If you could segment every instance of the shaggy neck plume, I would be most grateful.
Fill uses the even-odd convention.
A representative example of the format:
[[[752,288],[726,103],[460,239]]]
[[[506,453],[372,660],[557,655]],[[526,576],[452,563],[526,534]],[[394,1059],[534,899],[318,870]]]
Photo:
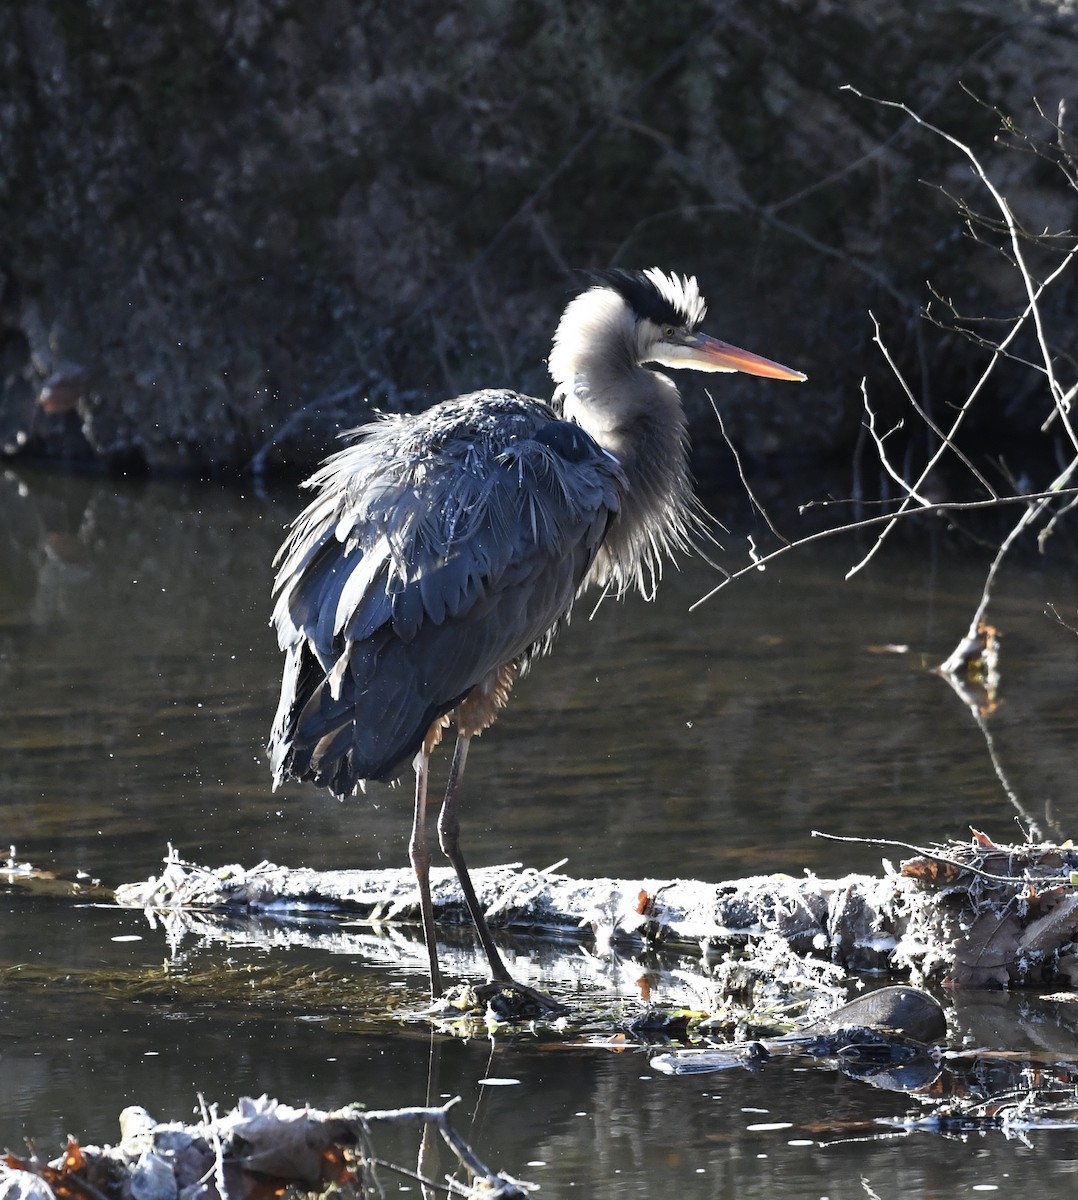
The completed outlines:
[[[641,366],[642,326],[619,293],[606,288],[594,288],[578,296],[568,305],[556,332],[548,367],[556,385],[555,400],[566,420],[573,420],[619,461],[625,478],[621,510],[613,523],[590,575],[590,582],[614,586],[619,593],[634,585],[649,598],[661,573],[662,560],[675,551],[689,549],[692,491],[687,464],[687,429],[678,391],[669,377]]]

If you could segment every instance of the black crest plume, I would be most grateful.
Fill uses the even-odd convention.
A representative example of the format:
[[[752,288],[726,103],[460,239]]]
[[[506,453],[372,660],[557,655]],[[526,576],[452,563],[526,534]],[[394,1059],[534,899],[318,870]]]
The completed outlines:
[[[592,287],[608,287],[618,292],[635,313],[650,320],[656,324],[693,327],[702,320],[706,312],[706,306],[699,292],[695,278],[684,278],[673,274],[668,276],[655,268],[643,271],[620,268],[606,268],[586,272],[585,277]]]

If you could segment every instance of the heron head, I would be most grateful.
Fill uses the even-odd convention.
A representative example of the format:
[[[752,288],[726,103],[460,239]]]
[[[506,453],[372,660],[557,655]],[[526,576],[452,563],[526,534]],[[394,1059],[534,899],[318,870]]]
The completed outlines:
[[[696,278],[664,273],[656,267],[640,272],[607,272],[617,277],[607,283],[619,291],[636,316],[640,361],[654,363],[673,369],[690,369],[707,372],[740,372],[763,377],[800,382],[807,378],[803,373],[751,352],[718,340],[696,329],[706,314],[706,304],[699,290]]]
[[[561,384],[573,377],[588,351],[617,346],[631,357],[633,366],[651,362],[671,369],[691,369],[710,372],[740,372],[783,380],[802,381],[807,377],[801,372],[716,339],[697,329],[708,311],[695,277],[666,273],[655,267],[640,272],[617,268],[589,272],[590,288],[569,304],[559,326],[549,364],[552,376]]]

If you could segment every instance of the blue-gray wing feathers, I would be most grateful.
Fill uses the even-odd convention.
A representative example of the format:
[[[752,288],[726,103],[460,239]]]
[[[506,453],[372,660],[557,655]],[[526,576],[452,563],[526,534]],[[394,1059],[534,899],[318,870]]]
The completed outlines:
[[[359,780],[393,778],[412,760],[430,727],[499,666],[544,652],[569,612],[619,505],[620,472],[615,460],[578,427],[560,420],[543,402],[505,392],[484,392],[445,402],[416,417],[390,417],[361,429],[354,444],[337,453],[308,481],[317,496],[296,521],[278,556],[273,619],[286,660],[281,698],[270,741],[275,779],[306,778],[346,795]]]

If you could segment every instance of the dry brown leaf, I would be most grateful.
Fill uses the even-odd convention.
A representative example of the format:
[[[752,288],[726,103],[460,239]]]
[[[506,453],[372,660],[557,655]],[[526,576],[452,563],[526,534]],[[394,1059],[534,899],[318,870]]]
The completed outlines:
[[[1020,939],[1020,948],[1028,953],[1050,953],[1059,949],[1065,944],[1073,940],[1078,929],[1078,895],[1070,894],[1062,899],[1046,913],[1028,924]]]
[[[1015,915],[985,912],[978,917],[967,935],[953,942],[953,967],[944,985],[953,989],[968,988],[1007,987],[1011,977],[1011,969],[1016,962],[1022,932],[1019,920]]]
[[[99,1200],[100,1193],[77,1173],[85,1169],[85,1161],[80,1147],[74,1139],[70,1139],[59,1168],[29,1159],[21,1159],[14,1155],[3,1156],[0,1161],[10,1169],[24,1171],[37,1176],[45,1182],[58,1200]]]
[[[928,887],[942,887],[953,883],[962,873],[961,868],[951,863],[942,862],[936,859],[924,857],[920,857],[903,861],[900,868],[900,874],[905,877],[914,879]]]

